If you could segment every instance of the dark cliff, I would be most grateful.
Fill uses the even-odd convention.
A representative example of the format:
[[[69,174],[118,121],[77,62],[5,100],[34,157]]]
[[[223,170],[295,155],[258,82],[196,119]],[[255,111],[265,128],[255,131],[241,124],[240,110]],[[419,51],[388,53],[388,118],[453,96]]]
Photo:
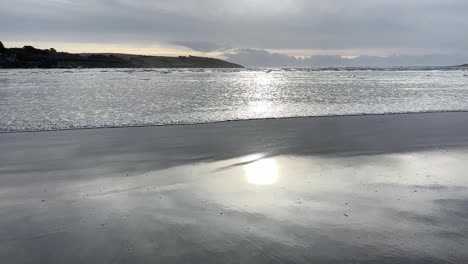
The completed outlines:
[[[151,56],[120,54],[74,54],[63,52],[58,52],[54,49],[44,49],[46,50],[37,49],[31,46],[26,46],[22,48],[4,48],[0,41],[0,68],[240,68],[243,66],[218,59],[190,56],[171,57]]]

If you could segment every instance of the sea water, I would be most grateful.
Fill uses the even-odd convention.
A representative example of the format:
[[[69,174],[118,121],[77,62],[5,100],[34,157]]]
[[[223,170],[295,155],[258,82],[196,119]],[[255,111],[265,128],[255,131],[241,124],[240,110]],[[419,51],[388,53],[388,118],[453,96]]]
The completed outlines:
[[[0,69],[0,131],[36,131],[66,129],[204,123],[234,120],[294,117],[427,112],[452,111],[468,111],[468,78],[462,69],[450,70],[408,68],[404,69],[208,69],[32,69],[10,70]]]

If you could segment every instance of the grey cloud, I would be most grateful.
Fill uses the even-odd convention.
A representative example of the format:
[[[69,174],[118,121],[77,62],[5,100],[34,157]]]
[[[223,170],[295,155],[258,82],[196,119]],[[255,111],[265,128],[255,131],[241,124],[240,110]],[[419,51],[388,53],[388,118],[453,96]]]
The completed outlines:
[[[0,0],[0,37],[9,40],[72,41],[114,43],[152,43],[156,42],[177,43],[199,50],[211,50],[215,48],[214,43],[225,43],[237,48],[282,49],[382,49],[386,48],[431,50],[435,53],[465,52],[468,45],[468,20],[465,16],[468,12],[468,1],[464,0],[353,0],[236,0],[160,0],[156,1],[144,0],[83,0],[79,1],[65,0]]]

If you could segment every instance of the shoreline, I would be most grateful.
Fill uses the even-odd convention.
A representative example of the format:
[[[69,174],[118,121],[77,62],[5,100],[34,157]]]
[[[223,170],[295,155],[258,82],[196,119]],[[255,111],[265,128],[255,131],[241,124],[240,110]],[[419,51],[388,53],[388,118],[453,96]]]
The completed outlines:
[[[258,153],[265,153],[269,155],[336,155],[367,155],[401,153],[446,148],[465,148],[468,143],[468,112],[454,112],[450,113],[352,116],[338,117],[271,119],[173,126],[128,127],[109,129],[87,129],[10,133],[0,133],[0,161],[15,164],[19,163],[35,171],[34,164],[58,162],[55,166],[64,170],[82,166],[74,160],[85,160],[87,166],[96,167],[102,166],[122,171],[127,165],[124,160],[129,159],[136,163],[132,167],[141,167],[146,169],[135,169],[135,174],[142,171],[188,164],[195,162],[208,162],[233,158]],[[122,158],[123,164],[113,164],[109,159],[114,156]],[[63,162],[59,154],[65,151],[69,156],[69,161]],[[79,153],[69,152],[64,146],[74,149],[80,149]],[[151,162],[144,155],[153,156],[157,159]],[[89,159],[89,155],[94,156],[94,160]]]
[[[257,121],[300,119],[327,118],[337,118],[354,117],[377,116],[409,115],[439,114],[456,113],[468,113],[468,110],[448,110],[446,111],[432,111],[410,112],[381,113],[359,114],[335,115],[328,115],[306,116],[278,117],[265,118],[243,119],[237,119],[217,121],[209,122],[187,123],[162,124],[134,125],[92,127],[65,128],[61,129],[41,130],[0,130],[0,134],[19,133],[33,133],[50,132],[71,131],[84,130],[107,129],[115,129],[138,128],[164,127],[181,126],[191,126],[230,123],[240,122]]]

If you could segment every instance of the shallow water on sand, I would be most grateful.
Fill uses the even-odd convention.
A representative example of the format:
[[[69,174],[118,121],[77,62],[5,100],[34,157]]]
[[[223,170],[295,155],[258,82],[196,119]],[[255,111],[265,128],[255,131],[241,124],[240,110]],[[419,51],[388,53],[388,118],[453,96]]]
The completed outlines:
[[[5,263],[122,263],[403,263],[466,263],[468,259],[468,166],[468,113],[436,113],[428,114],[310,118],[246,121],[198,125],[64,131],[40,133],[0,133],[0,259]]]
[[[412,70],[399,71],[395,70],[319,71],[303,70],[203,69],[101,69],[45,70],[34,69],[30,70],[0,70],[0,131],[51,130],[59,129],[204,123],[229,120],[334,115],[373,114],[444,111],[468,111],[468,79],[461,70],[446,71]]]

